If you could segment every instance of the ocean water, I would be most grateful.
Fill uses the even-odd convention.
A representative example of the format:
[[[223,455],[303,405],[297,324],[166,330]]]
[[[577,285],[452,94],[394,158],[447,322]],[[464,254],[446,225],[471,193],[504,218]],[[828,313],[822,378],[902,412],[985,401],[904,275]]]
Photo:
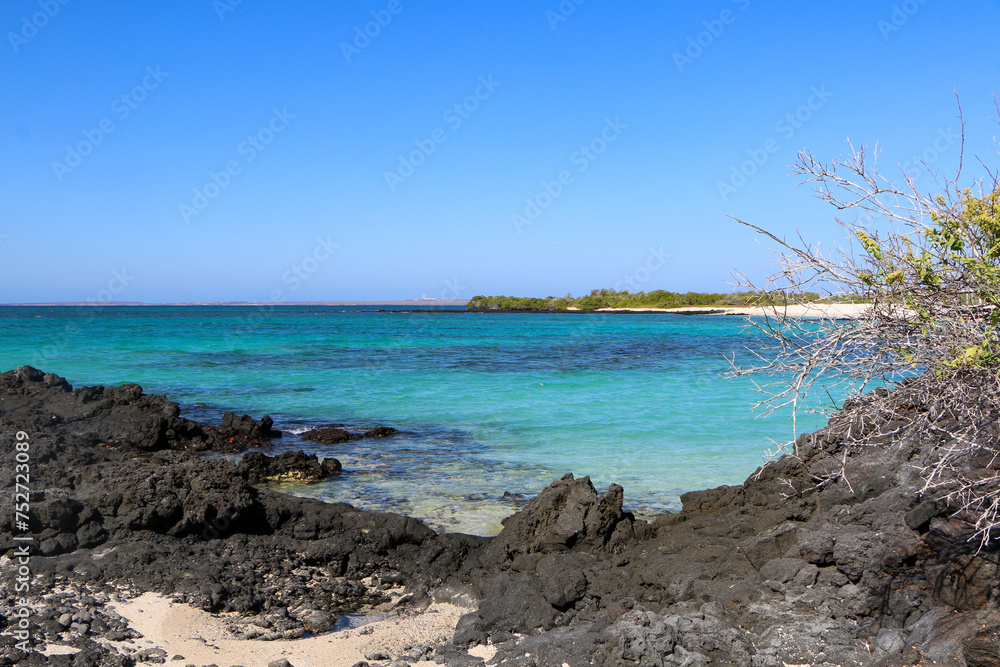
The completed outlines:
[[[183,416],[214,424],[226,409],[259,417],[269,413],[285,435],[272,450],[300,449],[340,459],[345,469],[340,477],[320,483],[282,487],[287,492],[419,517],[438,529],[493,535],[520,503],[502,498],[506,492],[528,498],[565,473],[589,475],[600,491],[613,481],[625,487],[626,506],[644,517],[679,508],[682,492],[742,482],[761,462],[764,451],[792,436],[788,413],[757,419],[750,409],[759,396],[747,379],[724,379],[729,357],[748,358],[753,341],[740,317],[655,314],[500,314],[382,311],[359,307],[156,307],[0,307],[0,372],[28,364],[66,377],[74,386],[139,382],[147,393],[162,393],[181,404]],[[392,438],[325,445],[304,441],[296,434],[322,423],[395,426],[400,432]],[[799,431],[817,428],[826,421],[817,414],[799,418]]]

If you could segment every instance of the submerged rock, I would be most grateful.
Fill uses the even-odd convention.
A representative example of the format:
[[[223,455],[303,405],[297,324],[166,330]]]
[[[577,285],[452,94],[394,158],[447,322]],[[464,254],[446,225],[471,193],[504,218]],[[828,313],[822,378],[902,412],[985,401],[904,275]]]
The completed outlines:
[[[384,438],[392,436],[397,432],[395,428],[384,426],[377,426],[363,432],[362,437],[367,438]]]
[[[306,454],[300,450],[296,452],[286,452],[276,456],[270,457],[260,452],[249,452],[244,455],[237,467],[241,476],[252,484],[267,482],[314,482],[326,479],[341,472],[341,463],[335,458],[324,458],[321,462],[315,454]]]
[[[378,426],[365,430],[359,431],[346,428],[344,424],[333,424],[325,426],[318,427],[305,432],[302,437],[306,439],[328,444],[336,444],[366,438],[384,438],[392,436],[397,432],[395,428],[386,426]]]
[[[331,426],[319,427],[305,432],[301,435],[305,439],[328,444],[337,444],[361,438],[360,434],[350,432],[338,425]]]

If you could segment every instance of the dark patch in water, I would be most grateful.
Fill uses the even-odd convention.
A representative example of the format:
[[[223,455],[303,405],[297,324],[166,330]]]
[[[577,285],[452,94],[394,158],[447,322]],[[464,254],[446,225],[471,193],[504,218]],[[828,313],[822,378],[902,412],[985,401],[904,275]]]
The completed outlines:
[[[351,614],[347,614],[340,617],[336,622],[333,628],[333,632],[362,627],[367,625],[385,620],[391,617],[393,614],[379,614],[373,615]]]

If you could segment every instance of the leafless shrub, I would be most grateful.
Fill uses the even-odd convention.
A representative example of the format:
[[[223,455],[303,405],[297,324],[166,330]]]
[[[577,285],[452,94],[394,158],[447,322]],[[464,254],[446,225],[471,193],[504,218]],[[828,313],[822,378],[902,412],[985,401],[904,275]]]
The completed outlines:
[[[774,245],[776,269],[761,286],[738,273],[736,285],[768,295],[763,316],[752,318],[748,325],[761,341],[751,366],[733,366],[731,376],[749,376],[763,396],[758,406],[765,414],[787,406],[795,416],[804,409],[806,397],[820,389],[847,397],[836,419],[844,431],[846,449],[890,442],[904,431],[918,433],[937,442],[932,461],[921,468],[925,493],[940,497],[975,524],[975,538],[985,544],[1000,524],[1000,435],[996,426],[1000,410],[1000,189],[996,175],[979,160],[988,177],[962,188],[962,156],[953,179],[935,179],[935,193],[922,193],[906,173],[900,188],[878,171],[878,152],[849,144],[848,154],[826,164],[806,152],[799,155],[796,169],[803,182],[815,184],[818,196],[840,211],[855,214],[851,219],[836,218],[852,239],[850,246],[824,253],[801,237],[787,241],[749,222],[740,221]],[[828,295],[815,318],[796,317],[806,291]],[[852,319],[838,318],[837,302],[866,303],[865,309]],[[959,108],[964,156],[965,124]],[[872,387],[887,388],[865,394]]]

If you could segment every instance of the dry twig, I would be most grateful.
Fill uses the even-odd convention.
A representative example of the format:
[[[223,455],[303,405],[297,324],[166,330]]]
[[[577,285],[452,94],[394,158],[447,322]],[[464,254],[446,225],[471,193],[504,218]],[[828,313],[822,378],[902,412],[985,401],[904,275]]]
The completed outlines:
[[[957,513],[974,518],[976,536],[984,545],[1000,528],[1000,438],[996,422],[1000,413],[1000,190],[993,174],[974,191],[960,187],[963,159],[953,178],[935,181],[939,191],[933,195],[921,193],[907,173],[899,188],[878,171],[877,153],[849,144],[848,154],[826,165],[807,153],[800,153],[796,171],[804,182],[816,184],[819,197],[839,210],[859,213],[855,220],[836,219],[857,243],[825,254],[801,238],[789,242],[756,225],[738,219],[774,245],[777,266],[764,285],[755,285],[745,274],[736,274],[737,285],[761,293],[767,315],[747,321],[759,341],[750,366],[732,366],[731,375],[749,377],[763,397],[757,405],[765,414],[788,407],[796,416],[815,387],[847,396],[838,418],[844,422],[847,448],[890,442],[904,431],[922,434],[938,444],[931,464],[921,467],[926,492],[951,503]],[[788,317],[789,307],[802,301],[805,292],[825,293],[832,301],[865,301],[869,306],[853,320],[827,316],[811,319]],[[872,386],[893,388],[867,394],[861,395]],[[964,153],[964,121],[959,108]],[[793,442],[798,436],[793,419]]]

